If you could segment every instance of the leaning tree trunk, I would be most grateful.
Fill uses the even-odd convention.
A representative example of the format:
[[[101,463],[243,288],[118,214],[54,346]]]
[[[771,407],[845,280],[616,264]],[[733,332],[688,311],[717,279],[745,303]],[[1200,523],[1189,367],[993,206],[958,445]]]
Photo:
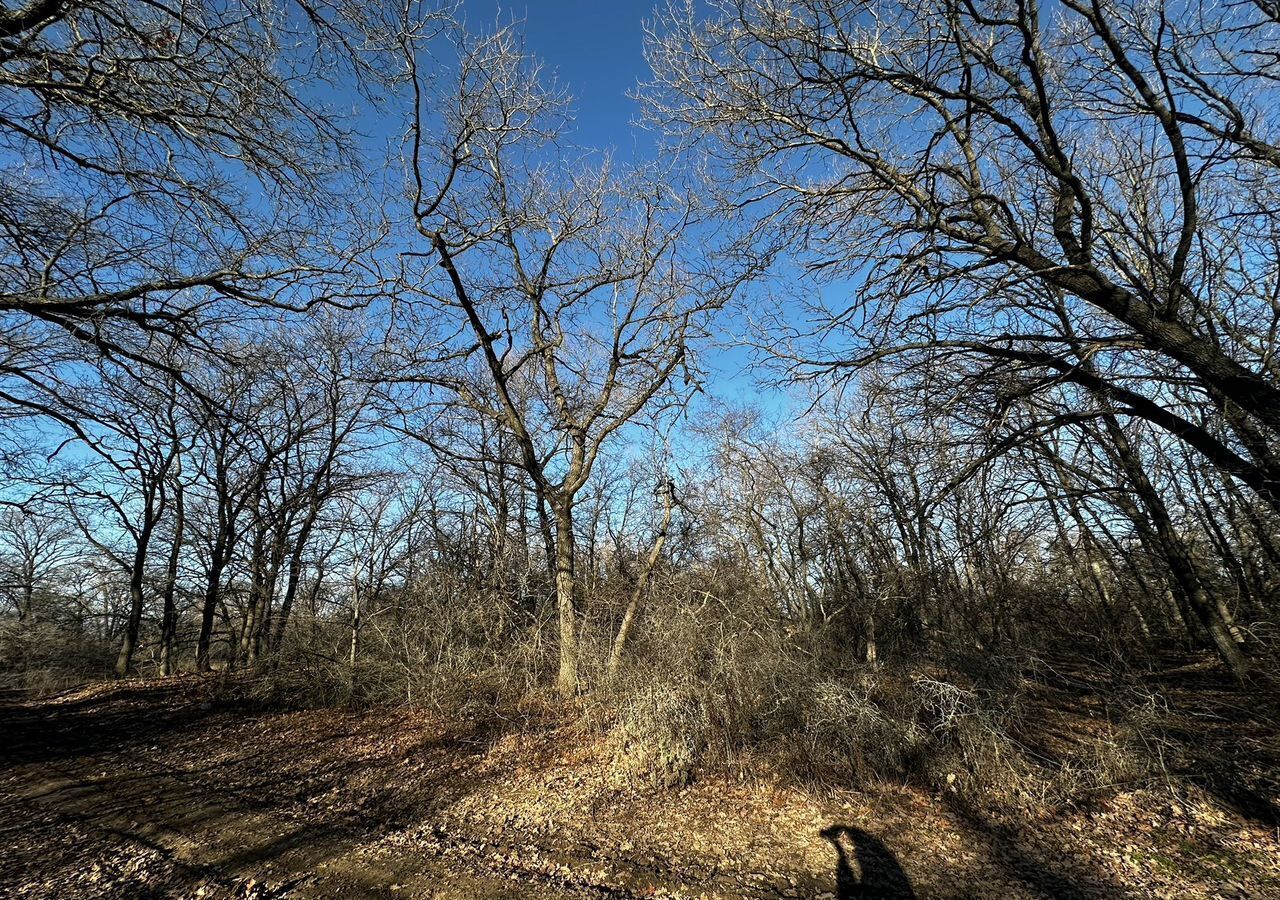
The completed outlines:
[[[1103,420],[1118,461],[1129,479],[1131,488],[1148,512],[1172,579],[1180,587],[1194,614],[1204,628],[1220,657],[1237,680],[1246,679],[1249,669],[1248,661],[1232,633],[1232,623],[1224,618],[1222,609],[1210,598],[1189,551],[1174,525],[1163,501],[1148,478],[1127,436],[1113,416],[1106,416]]]
[[[311,529],[311,519],[309,519],[298,534],[290,554],[285,591],[278,615],[268,636],[268,652],[273,655],[277,653],[282,645],[285,632],[299,586],[302,573],[302,558]]]
[[[621,623],[612,645],[607,665],[607,677],[611,682],[616,678],[624,651],[632,631],[639,604],[666,541],[672,517],[674,502],[674,486],[669,480],[663,487],[664,504],[662,520],[653,544],[634,585]]]

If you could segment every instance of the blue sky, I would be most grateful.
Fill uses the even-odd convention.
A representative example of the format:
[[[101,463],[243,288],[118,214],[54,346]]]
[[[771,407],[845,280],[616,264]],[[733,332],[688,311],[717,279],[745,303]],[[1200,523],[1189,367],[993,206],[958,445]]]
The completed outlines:
[[[635,132],[630,124],[638,117],[638,105],[626,95],[649,73],[644,58],[642,21],[651,19],[657,0],[517,0],[513,3],[501,3],[494,0],[465,0],[463,7],[466,20],[471,27],[482,28],[513,19],[521,23],[528,51],[546,65],[573,96],[576,119],[575,143],[588,147],[615,150],[618,159],[624,161],[652,150],[652,138]]]

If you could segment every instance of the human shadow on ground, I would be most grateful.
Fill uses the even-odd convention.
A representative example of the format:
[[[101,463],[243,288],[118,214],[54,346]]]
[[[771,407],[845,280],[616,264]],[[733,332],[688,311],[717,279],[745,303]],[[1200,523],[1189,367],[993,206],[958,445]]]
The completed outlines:
[[[883,842],[862,829],[846,825],[833,825],[820,831],[820,836],[831,843],[837,855],[836,883],[838,900],[917,900],[910,880],[894,855]]]

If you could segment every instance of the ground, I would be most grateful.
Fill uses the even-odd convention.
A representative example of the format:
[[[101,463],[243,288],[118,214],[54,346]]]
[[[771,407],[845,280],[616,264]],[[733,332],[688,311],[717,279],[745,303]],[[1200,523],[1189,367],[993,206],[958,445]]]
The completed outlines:
[[[543,714],[469,725],[420,711],[282,711],[251,701],[219,679],[191,676],[154,682],[124,682],[81,689],[42,700],[8,699],[0,708],[0,897],[47,898],[148,897],[697,898],[963,898],[1280,897],[1280,836],[1273,822],[1216,800],[1146,787],[1026,818],[909,786],[885,785],[857,790],[799,785],[749,765],[672,790],[621,777],[603,740],[569,716]]]

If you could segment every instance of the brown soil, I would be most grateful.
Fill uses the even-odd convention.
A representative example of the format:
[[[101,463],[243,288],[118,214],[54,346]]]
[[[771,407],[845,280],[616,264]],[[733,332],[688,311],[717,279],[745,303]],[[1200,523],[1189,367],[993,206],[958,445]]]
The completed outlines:
[[[419,711],[277,711],[249,703],[243,689],[214,678],[186,677],[157,682],[101,685],[42,700],[9,700],[0,707],[0,897],[48,898],[137,897],[732,898],[961,898],[1280,897],[1280,832],[1247,809],[1232,808],[1207,789],[1197,796],[1146,787],[1034,817],[977,810],[950,797],[894,785],[863,791],[809,789],[752,771],[701,779],[682,790],[662,790],[621,779],[603,742],[550,713],[480,726],[446,722]]]

